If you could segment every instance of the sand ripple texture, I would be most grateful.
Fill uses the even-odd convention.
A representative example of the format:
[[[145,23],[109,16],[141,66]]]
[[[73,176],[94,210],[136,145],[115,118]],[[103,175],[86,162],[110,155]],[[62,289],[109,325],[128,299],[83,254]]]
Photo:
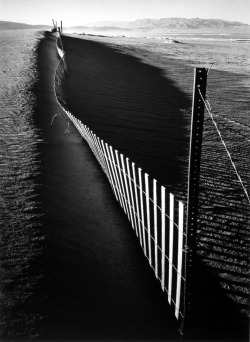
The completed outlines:
[[[37,334],[37,326],[42,318],[41,310],[37,312],[42,296],[39,298],[39,285],[43,277],[41,265],[41,256],[43,252],[43,242],[44,238],[40,231],[41,209],[37,196],[39,185],[38,179],[39,169],[37,146],[39,142],[39,133],[34,126],[33,119],[35,104],[35,99],[32,91],[32,87],[37,77],[37,72],[35,67],[36,57],[36,46],[41,34],[37,32],[27,31],[0,31],[1,54],[0,59],[0,76],[1,80],[0,89],[0,173],[1,177],[0,194],[0,275],[1,279],[0,286],[0,335],[9,340],[21,338],[25,340]]]

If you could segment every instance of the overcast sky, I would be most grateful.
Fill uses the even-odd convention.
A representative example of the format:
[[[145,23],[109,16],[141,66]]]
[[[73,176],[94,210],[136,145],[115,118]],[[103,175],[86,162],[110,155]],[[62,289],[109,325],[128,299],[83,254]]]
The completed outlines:
[[[44,24],[51,25],[52,19],[63,20],[64,26],[83,25],[89,22],[108,20],[134,20],[144,18],[157,18],[180,17],[191,18],[195,17],[206,18],[214,18],[234,21],[238,21],[250,24],[250,0],[0,0],[0,20],[20,22],[31,24]]]

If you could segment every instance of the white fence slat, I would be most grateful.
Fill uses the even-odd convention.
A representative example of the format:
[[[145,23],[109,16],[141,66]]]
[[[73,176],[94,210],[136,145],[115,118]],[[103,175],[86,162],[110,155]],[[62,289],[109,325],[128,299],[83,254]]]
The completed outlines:
[[[90,132],[88,127],[86,126],[87,139],[86,139],[91,150],[92,150],[91,141]]]
[[[165,187],[161,186],[161,213],[162,229],[162,233],[161,250],[162,250],[161,255],[161,284],[163,292],[165,289],[165,205]]]
[[[134,228],[133,217],[132,215],[131,204],[129,193],[128,187],[127,176],[125,167],[123,154],[121,154],[121,158],[122,168],[125,184],[126,195],[127,197],[129,212],[130,220],[133,228]]]
[[[119,193],[120,203],[125,212],[126,212],[124,199],[122,195],[121,185],[120,182],[117,170],[117,166],[115,165],[117,165],[114,158],[114,155],[112,146],[109,146],[110,153],[112,162],[116,177],[117,185]]]
[[[77,119],[74,117],[74,124],[75,128],[79,131],[77,132],[80,132],[80,129],[79,128]]]
[[[108,178],[111,177],[111,174],[109,169],[108,166],[107,162],[106,157],[104,154],[103,146],[101,144],[99,137],[95,138],[97,139],[97,143],[99,148],[100,153],[100,157],[102,161],[103,167],[103,169]],[[113,184],[113,181],[112,182]],[[114,184],[113,185],[114,187]]]
[[[154,244],[155,262],[155,275],[158,280],[158,240],[157,227],[158,221],[157,212],[158,214],[157,207],[157,182],[154,178],[153,183],[153,194],[154,212]]]
[[[78,130],[80,133],[80,134],[83,138],[84,140],[85,138],[85,137],[82,130],[82,124],[80,120],[77,120]]]
[[[114,178],[112,174],[112,171],[110,167],[108,159],[107,152],[104,145],[104,141],[99,139],[99,137],[97,138],[100,146],[102,150],[103,159],[105,160],[106,166],[106,172],[107,170],[106,175],[107,173],[108,177],[111,177],[112,175],[113,182],[114,187],[115,185]]]
[[[72,115],[71,116],[71,122],[72,120],[76,128],[82,137],[86,140],[87,140],[86,138],[86,134],[84,134],[84,131],[83,126],[84,126],[81,122],[81,121],[77,119]]]
[[[86,140],[85,128],[83,124],[82,123],[81,121],[80,123],[80,129],[82,137]]]
[[[172,288],[172,281],[173,261],[173,246],[174,240],[173,242],[174,226],[174,195],[170,193],[169,215],[169,270],[168,289],[168,300],[169,304],[171,304]]]
[[[93,152],[96,157],[97,161],[98,159],[98,155],[96,145],[95,143],[93,131],[90,131],[90,133],[92,144]]]
[[[92,131],[90,131],[90,139],[92,150],[92,151],[96,157],[97,158],[95,147],[94,141],[93,140]]]
[[[141,246],[142,246],[142,242],[141,227],[140,215],[139,208],[138,195],[137,188],[137,184],[135,170],[135,164],[133,163],[132,162],[133,179],[134,184],[134,188],[136,203],[136,208],[137,218],[139,234],[139,238]]]
[[[104,170],[104,167],[101,156],[100,147],[99,148],[98,143],[96,137],[96,135],[97,134],[93,133],[94,145],[95,143],[98,159],[99,163]]]
[[[73,123],[76,129],[79,131],[76,118],[73,116]]]
[[[86,138],[87,142],[89,138],[88,133],[88,128],[85,124],[84,126],[86,135]]]
[[[84,124],[83,123],[84,133],[84,134],[86,141],[88,137],[87,134],[86,125]]]
[[[79,123],[78,121],[81,136],[86,140],[85,137],[84,133],[83,126],[82,122],[79,120]]]
[[[137,219],[135,211],[135,206],[133,193],[132,186],[131,174],[130,171],[129,158],[126,158],[126,162],[128,175],[129,184],[130,194],[132,208],[131,209],[133,213],[133,217],[134,227],[136,232],[137,238],[138,236]]]
[[[179,203],[179,210],[178,229],[179,227],[178,234],[178,253],[177,272],[177,278],[176,297],[176,302],[175,315],[177,319],[179,318],[180,306],[181,286],[182,265],[183,255],[183,236],[184,216],[184,205],[180,200]]]
[[[103,149],[103,153],[107,164],[108,169],[110,170],[110,174],[112,174],[112,175],[114,186],[116,185],[115,176],[112,165],[112,163],[108,147],[107,143],[103,143],[105,142],[102,140],[101,141],[101,145]],[[116,189],[116,192],[118,192],[118,189]]]
[[[73,116],[73,122],[76,129],[78,130],[78,127],[76,118]]]
[[[150,218],[150,214],[149,197],[149,176],[146,172],[145,177],[145,186],[146,200],[146,204],[147,222],[148,238],[148,242],[149,258],[149,262],[150,266],[152,265],[152,261],[151,244],[151,235]]]
[[[89,145],[91,143],[91,139],[89,126],[88,128],[86,125],[87,136],[88,134],[88,139]]]
[[[116,186],[116,189],[118,196],[120,204],[122,207],[123,209],[123,203],[122,199],[121,192],[119,185],[117,172],[116,167],[114,161],[113,152],[112,147],[105,143],[106,149],[108,155],[108,159],[110,163],[111,169],[112,167],[115,182]]]
[[[142,172],[141,168],[138,168],[139,180],[140,197],[141,215],[142,227],[143,243],[143,247],[145,255],[146,255],[146,247],[145,234],[145,230],[144,213],[143,196],[142,179]]]
[[[115,150],[116,161],[118,168],[118,172],[120,184],[122,197],[124,202],[124,208],[125,212],[129,218],[129,216],[128,205],[125,194],[123,181],[122,176],[121,168],[119,159],[119,155],[117,150]]]
[[[93,140],[91,135],[91,131],[92,130],[88,129],[89,135],[89,141],[92,152],[95,154],[93,143]]]
[[[83,125],[84,129],[85,140],[87,141],[88,139],[87,132],[86,125]]]
[[[117,194],[117,190],[115,185],[115,181],[109,161],[107,157],[107,152],[106,152],[103,140],[100,141],[98,137],[98,140],[103,153],[103,158],[105,159],[107,172],[106,173],[109,180],[112,186],[113,191],[118,202],[119,199]]]

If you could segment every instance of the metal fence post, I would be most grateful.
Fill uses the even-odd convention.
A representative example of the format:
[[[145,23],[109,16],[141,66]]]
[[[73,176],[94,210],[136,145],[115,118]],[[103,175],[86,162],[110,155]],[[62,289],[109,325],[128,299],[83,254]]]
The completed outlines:
[[[194,268],[196,249],[196,235],[197,227],[198,205],[199,181],[200,171],[201,151],[203,127],[204,115],[204,103],[202,100],[200,92],[205,99],[207,76],[207,69],[203,68],[195,68],[194,77],[193,99],[192,110],[192,117],[190,139],[189,166],[188,175],[187,215],[186,227],[185,256],[185,275],[184,298],[184,317],[180,331],[182,335],[188,331],[190,323],[190,319],[192,319],[192,308]]]

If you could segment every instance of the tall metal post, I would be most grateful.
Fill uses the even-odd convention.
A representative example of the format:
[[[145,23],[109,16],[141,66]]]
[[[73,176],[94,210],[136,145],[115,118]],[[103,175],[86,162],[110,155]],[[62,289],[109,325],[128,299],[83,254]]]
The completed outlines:
[[[190,321],[192,317],[193,287],[194,272],[196,248],[196,235],[197,227],[198,205],[199,183],[200,170],[201,152],[202,139],[204,116],[204,108],[205,106],[200,94],[205,98],[207,77],[207,69],[203,68],[195,68],[194,73],[193,103],[192,108],[192,117],[190,139],[189,166],[188,177],[187,213],[186,230],[186,239],[185,246],[186,250],[185,259],[185,275],[184,298],[184,317],[180,333],[185,334],[189,327]]]
[[[62,25],[62,20],[61,23],[61,34],[63,34]]]

